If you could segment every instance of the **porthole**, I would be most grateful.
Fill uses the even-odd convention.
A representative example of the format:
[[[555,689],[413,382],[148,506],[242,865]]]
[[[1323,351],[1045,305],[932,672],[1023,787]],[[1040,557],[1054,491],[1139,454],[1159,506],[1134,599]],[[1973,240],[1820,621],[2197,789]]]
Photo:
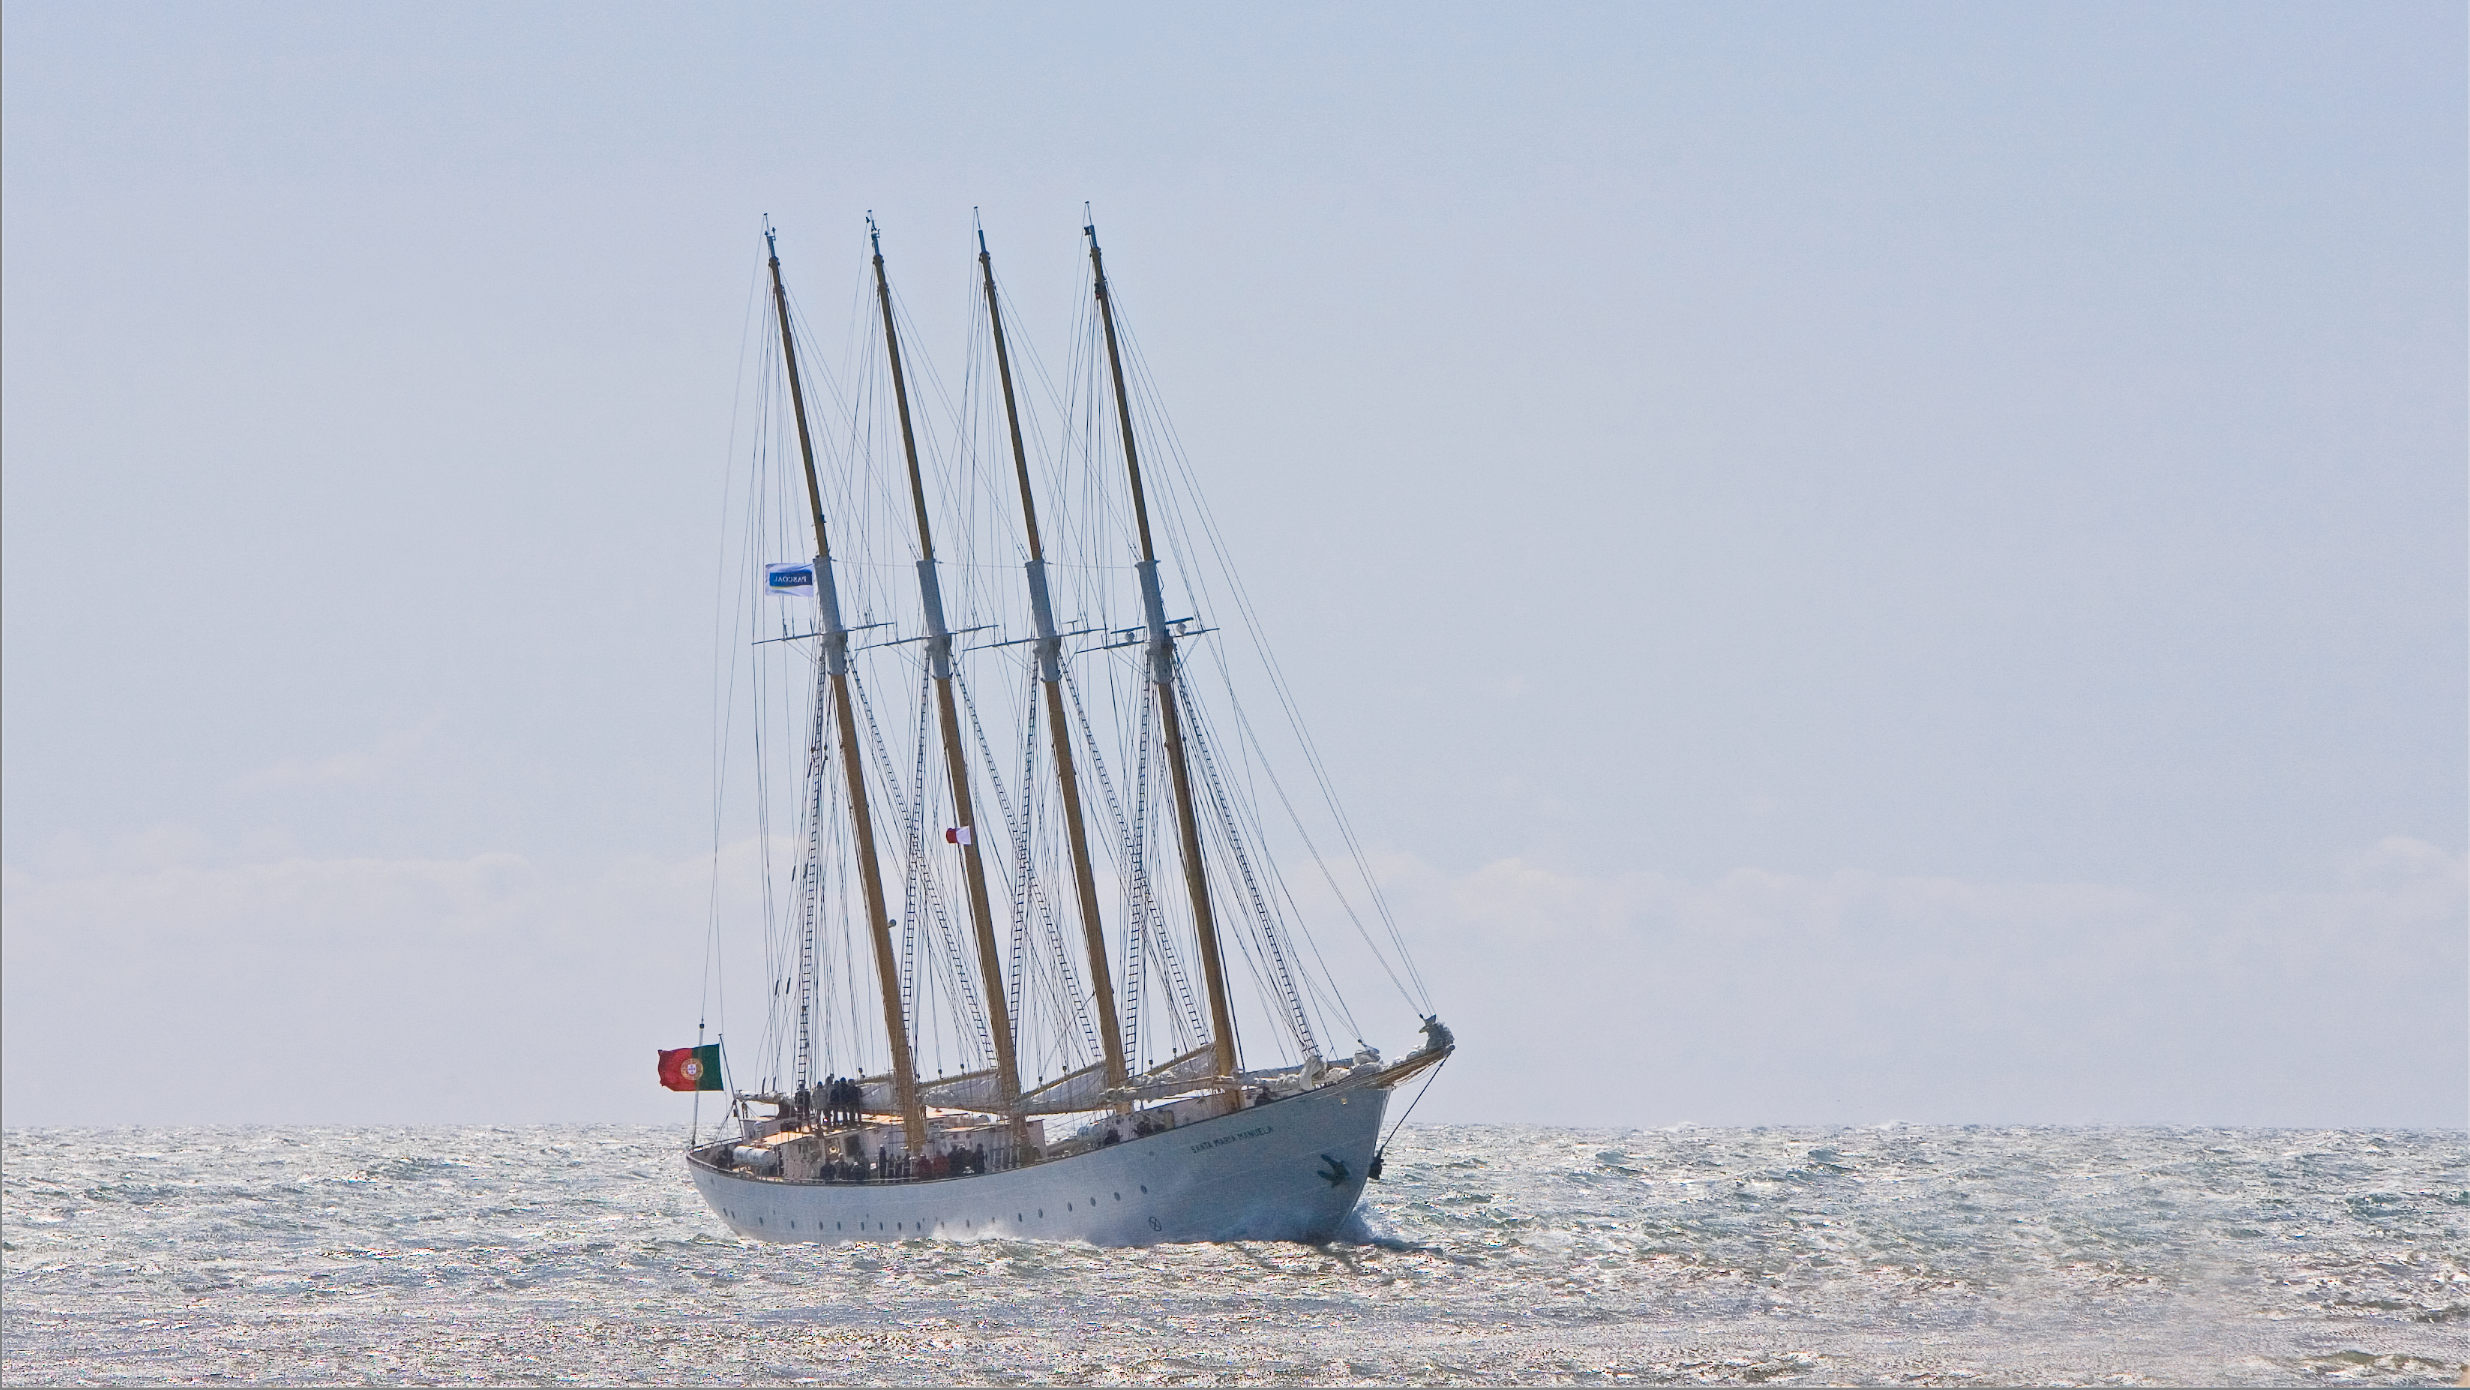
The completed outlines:
[[[1149,1190],[1145,1185],[1141,1185],[1139,1189],[1142,1194],[1147,1194]]]
[[[1043,1219],[1044,1215],[1043,1209],[1038,1209],[1038,1214],[1040,1219]]]
[[[1120,1192],[1116,1192],[1112,1194],[1113,1199],[1119,1202],[1122,1200],[1121,1197]]]

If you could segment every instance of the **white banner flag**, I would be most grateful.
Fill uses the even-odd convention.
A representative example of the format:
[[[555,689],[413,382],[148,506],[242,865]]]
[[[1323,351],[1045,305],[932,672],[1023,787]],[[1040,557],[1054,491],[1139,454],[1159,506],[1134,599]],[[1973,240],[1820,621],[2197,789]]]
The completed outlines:
[[[808,562],[766,565],[765,580],[766,592],[775,596],[813,598],[815,594],[814,563]]]

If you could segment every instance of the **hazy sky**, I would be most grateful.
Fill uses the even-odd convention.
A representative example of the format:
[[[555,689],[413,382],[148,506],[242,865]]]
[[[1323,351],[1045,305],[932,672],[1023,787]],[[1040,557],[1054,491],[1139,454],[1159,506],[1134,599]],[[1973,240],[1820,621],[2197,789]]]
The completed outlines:
[[[981,207],[1027,333],[1058,356],[1079,310],[1084,199],[1167,402],[1463,1051],[1419,1117],[1615,1124],[1915,1121],[2463,1125],[2466,1113],[2466,714],[2465,13],[2459,5],[1276,7],[75,6],[14,1],[0,14],[0,388],[5,1122],[682,1120],[649,1051],[691,1040],[707,883],[713,578],[741,346],[768,213],[823,340],[836,343],[874,209],[929,357],[956,367],[971,311],[970,210]]]

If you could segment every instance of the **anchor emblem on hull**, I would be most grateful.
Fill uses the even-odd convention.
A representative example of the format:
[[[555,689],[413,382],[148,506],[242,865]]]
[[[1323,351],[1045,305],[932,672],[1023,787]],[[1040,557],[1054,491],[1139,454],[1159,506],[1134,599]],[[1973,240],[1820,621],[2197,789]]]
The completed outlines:
[[[1326,1167],[1316,1175],[1334,1187],[1342,1186],[1350,1176],[1349,1166],[1342,1160],[1325,1153],[1321,1157]]]

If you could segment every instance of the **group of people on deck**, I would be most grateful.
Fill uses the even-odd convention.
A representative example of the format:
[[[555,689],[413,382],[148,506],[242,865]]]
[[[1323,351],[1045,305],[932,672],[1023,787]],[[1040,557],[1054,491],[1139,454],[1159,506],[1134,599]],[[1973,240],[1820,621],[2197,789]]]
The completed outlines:
[[[946,1151],[931,1151],[920,1159],[887,1150],[879,1153],[871,1163],[853,1141],[847,1155],[826,1160],[817,1175],[823,1182],[921,1181],[988,1172],[990,1152],[982,1145],[954,1147]]]
[[[992,1160],[997,1167],[1011,1166],[1000,1155],[992,1156],[983,1144],[932,1150],[920,1158],[885,1150],[869,1161],[859,1137],[852,1134],[833,1156],[825,1160],[816,1176],[826,1182],[857,1182],[922,1180],[988,1172]],[[862,1084],[852,1078],[830,1077],[812,1088],[802,1085],[788,1097],[783,1117],[795,1117],[795,1127],[832,1129],[862,1125],[864,1098]]]
[[[912,1175],[919,1179],[933,1179],[987,1172],[988,1153],[983,1144],[966,1147],[955,1147],[946,1152],[930,1152],[914,1164]]]
[[[820,1110],[824,1127],[831,1128],[861,1123],[861,1112],[864,1102],[863,1088],[855,1079],[831,1077],[813,1090],[802,1084],[791,1098],[793,1111],[802,1123],[811,1124]]]

